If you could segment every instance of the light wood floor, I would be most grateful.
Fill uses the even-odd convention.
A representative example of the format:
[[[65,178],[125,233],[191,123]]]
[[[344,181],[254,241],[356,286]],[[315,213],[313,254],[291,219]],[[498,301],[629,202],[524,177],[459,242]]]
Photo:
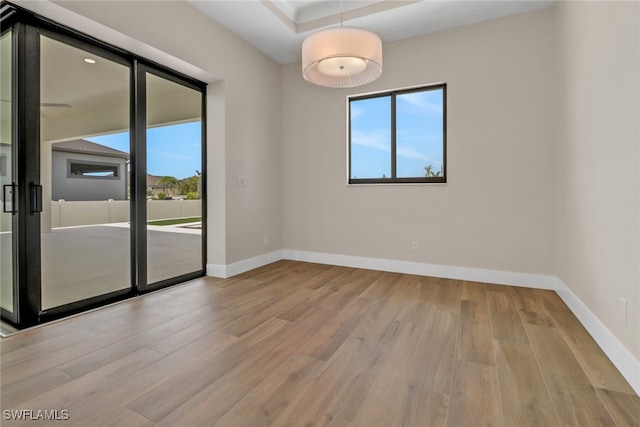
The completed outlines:
[[[281,261],[227,280],[206,278],[2,339],[2,409],[68,410],[70,420],[55,425],[106,426],[162,425],[167,426],[333,426],[557,426],[640,426],[640,400],[555,292],[287,261]],[[47,425],[43,421],[28,421],[24,425]],[[21,424],[2,420],[4,426]]]

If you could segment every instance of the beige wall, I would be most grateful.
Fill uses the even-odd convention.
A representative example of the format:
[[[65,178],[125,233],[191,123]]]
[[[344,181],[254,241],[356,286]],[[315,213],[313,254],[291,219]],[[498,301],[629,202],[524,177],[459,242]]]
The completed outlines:
[[[284,247],[289,249],[529,273],[553,273],[553,153],[554,131],[552,123],[554,100],[549,88],[553,81],[552,9],[387,44],[384,48],[384,74],[373,84],[349,90],[331,90],[313,86],[301,80],[299,64],[286,65],[283,71],[284,211]],[[446,81],[448,94],[448,183],[443,185],[346,186],[346,99],[348,95],[427,84]],[[420,252],[411,253],[411,241],[419,241]]]
[[[557,259],[556,274],[598,318],[636,357],[640,358],[640,85],[640,5],[636,2],[561,2],[556,12],[559,76],[557,89],[561,124],[556,152],[559,158],[556,203],[557,237],[556,241]],[[626,324],[620,318],[620,297],[628,300],[628,320]]]
[[[208,141],[208,216],[209,220],[208,263],[227,264],[282,248],[282,218],[280,90],[280,65],[270,59],[184,2],[150,1],[134,1],[118,2],[115,8],[113,1],[57,1],[53,4],[18,1],[20,5],[37,11],[80,30],[205,81],[209,83],[207,125]],[[237,175],[247,176],[247,187],[236,187]],[[263,235],[268,233],[270,244],[263,245]],[[55,5],[64,7],[62,14]]]

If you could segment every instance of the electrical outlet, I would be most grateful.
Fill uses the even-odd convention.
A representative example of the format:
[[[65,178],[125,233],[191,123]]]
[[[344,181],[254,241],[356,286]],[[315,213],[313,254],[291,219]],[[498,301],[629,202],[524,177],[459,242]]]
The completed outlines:
[[[269,236],[268,234],[264,234],[263,239],[263,243],[264,245],[268,245],[269,243]]]
[[[419,252],[419,241],[412,241],[411,248],[411,252]]]
[[[247,185],[247,180],[246,176],[237,176],[237,186],[240,187],[246,187]]]
[[[626,324],[627,322],[627,309],[628,303],[626,299],[621,297],[620,296],[619,303],[618,315],[620,321]]]

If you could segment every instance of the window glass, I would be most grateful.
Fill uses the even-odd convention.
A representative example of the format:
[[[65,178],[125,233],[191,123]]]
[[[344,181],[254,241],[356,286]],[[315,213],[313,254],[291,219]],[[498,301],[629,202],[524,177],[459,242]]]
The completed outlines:
[[[350,115],[349,144],[349,183],[429,183],[446,182],[446,94],[446,86],[442,84],[418,89],[392,91],[384,94],[355,97],[349,100]]]
[[[384,97],[370,98],[351,102],[350,109],[351,127],[350,131],[351,143],[351,178],[357,179],[364,178],[387,178],[391,176],[391,98],[385,95]]]
[[[396,142],[397,176],[402,178],[423,177],[421,176],[436,177],[444,175],[443,141],[443,89],[438,90],[422,91],[398,95],[396,99]]]

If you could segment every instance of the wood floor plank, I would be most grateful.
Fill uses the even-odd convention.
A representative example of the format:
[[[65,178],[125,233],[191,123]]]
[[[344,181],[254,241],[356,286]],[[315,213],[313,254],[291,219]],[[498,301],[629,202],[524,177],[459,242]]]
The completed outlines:
[[[552,314],[556,327],[570,348],[594,387],[629,394],[634,394],[634,391],[610,360],[601,350],[595,341],[574,315],[567,310],[560,311],[556,310]]]
[[[447,421],[447,426],[455,427],[464,426],[501,426],[505,425],[503,421],[498,386],[496,367],[458,359],[454,368]]]
[[[487,296],[492,332],[494,338],[502,341],[506,340],[515,342],[528,344],[528,339],[521,319],[518,310],[514,304],[513,298],[510,293],[489,291]]]
[[[602,389],[597,389],[598,395],[609,411],[616,423],[618,427],[635,427],[640,426],[640,397],[634,394],[622,393],[614,391]]]
[[[449,279],[440,279],[440,288],[435,305],[441,310],[445,310],[457,312],[459,311],[462,291],[462,281]]]
[[[103,335],[103,333],[94,329],[79,328],[77,331],[73,331],[62,336],[59,336],[54,339],[46,339],[40,345],[36,344],[19,348],[9,353],[2,356],[2,367],[4,371],[17,365],[26,363],[32,360],[37,359],[43,355],[49,355],[61,350],[83,342],[91,337],[98,337]],[[10,384],[9,376],[5,377],[6,384]]]
[[[400,322],[398,330],[398,336],[386,355],[384,360],[375,379],[366,392],[353,420],[355,425],[390,425],[393,414],[392,409],[405,388],[407,377],[409,373],[409,368],[422,328],[412,323],[406,323]],[[341,413],[344,419],[351,420],[347,415]]]
[[[349,267],[334,266],[330,266],[326,269],[321,269],[319,273],[311,275],[311,277],[305,278],[301,286],[312,289],[317,289],[326,285],[332,281],[336,278],[348,271],[349,271]]]
[[[390,290],[394,287],[396,282],[401,279],[403,275],[399,273],[384,272],[364,291],[360,295],[361,298],[371,299],[378,300],[387,296]]]
[[[277,315],[288,308],[289,306],[297,304],[313,291],[306,288],[293,288],[286,296],[272,300],[267,301],[257,306],[252,310],[243,316],[230,323],[220,330],[228,335],[241,336],[268,319]]]
[[[597,425],[615,425],[611,416],[599,398],[582,368],[566,343],[555,328],[535,325],[525,325],[533,350],[555,409],[563,425],[572,426]]]
[[[340,310],[349,304],[355,298],[359,296],[373,283],[383,274],[379,271],[363,271],[353,270],[347,274],[336,277],[330,284],[336,291],[320,301],[319,306],[336,310]]]
[[[481,302],[462,300],[460,311],[459,342],[457,355],[458,359],[466,360],[488,365],[495,366],[495,359],[488,307],[486,302]]]
[[[241,358],[240,362],[225,369],[217,379],[209,381],[207,385],[177,408],[170,411],[165,411],[159,425],[201,425],[204,419],[209,424],[216,422],[221,418],[269,375],[289,359],[304,342],[310,336],[330,317],[331,313],[326,310],[316,309],[298,322],[288,324],[269,341],[261,351],[254,351]]]
[[[24,347],[18,344],[19,343],[0,339],[0,356],[2,356],[21,349]]]
[[[545,326],[553,326],[554,323],[543,302],[538,296],[542,293],[538,290],[528,288],[512,287],[512,294],[521,316],[524,323],[529,324]]]
[[[165,356],[147,349],[142,349],[129,354],[115,362],[105,366],[89,374],[66,383],[47,392],[21,402],[11,409],[29,408],[42,409],[64,409],[68,410],[71,418],[85,421],[98,412],[108,410],[103,406],[90,404],[86,402],[88,396],[95,396],[99,397],[108,390],[119,390],[118,386],[123,379]]]
[[[312,294],[311,292],[307,297],[278,314],[277,317],[281,319],[295,322],[311,308],[320,306],[320,302],[336,291],[329,287],[321,287],[313,290]]]
[[[344,343],[327,363],[326,367],[306,391],[290,412],[283,414],[282,425],[304,425],[313,426],[328,425],[336,418],[342,418],[347,421],[352,421],[357,413],[366,394],[377,377],[386,359],[386,356],[401,336],[399,322],[393,322],[387,326],[380,339],[370,340],[359,338],[353,338]]]
[[[536,426],[543,427],[555,425],[559,425],[560,421],[556,416],[536,361],[533,353],[528,343],[524,344],[510,341],[495,340],[496,354],[496,363],[503,414],[503,418],[506,426]]]
[[[377,299],[371,310],[354,331],[354,335],[363,339],[374,342],[381,340],[391,324],[395,322],[399,314],[406,306],[412,292],[412,287],[407,285],[402,281],[402,277],[390,277],[393,283],[384,295]]]
[[[462,281],[462,293],[461,298],[465,300],[481,302],[486,302],[486,286],[484,283],[468,281]]]
[[[255,307],[269,300],[271,298],[261,295],[254,295],[248,298],[243,298],[243,301],[234,307],[218,306],[212,306],[212,313],[203,318],[192,323],[178,333],[173,333],[148,344],[147,347],[164,354],[170,354],[183,348],[212,332],[219,330],[236,319],[248,313]]]
[[[184,349],[175,352],[143,368],[121,380],[118,389],[106,391],[97,396],[87,396],[84,400],[85,404],[94,404],[102,409],[125,407],[144,399],[149,393],[158,396],[154,392],[169,385],[176,385],[182,378],[186,370],[190,372],[205,369],[210,361],[236,343],[239,338],[225,335],[219,332],[214,332],[186,346]],[[92,424],[99,424],[100,420],[105,415],[99,411],[94,410],[87,420]],[[165,396],[154,403],[158,406],[162,407],[172,401]],[[126,389],[126,393],[121,392]]]
[[[291,403],[288,407],[284,409],[272,423],[279,426],[328,425],[337,417],[337,410],[342,403],[341,398],[345,395],[344,391],[352,381],[365,371],[373,356],[375,348],[373,344],[357,338],[349,338],[324,365],[319,373],[313,380]]]
[[[234,427],[240,425],[261,426],[272,425],[282,412],[314,378],[325,363],[317,359],[304,356],[294,355],[271,374],[213,425]]]
[[[49,369],[37,375],[31,376],[21,381],[8,385],[2,385],[2,406],[8,408],[15,407],[20,403],[29,398],[33,398],[40,394],[45,393],[66,383],[71,381],[73,377],[59,369]]]
[[[424,390],[448,396],[451,386],[451,381],[455,358],[458,318],[454,312],[439,310],[435,307],[430,310],[426,325],[418,342],[408,377],[408,384],[418,390]]]
[[[406,303],[402,307],[395,320],[402,322],[407,322],[412,323],[422,328],[424,325],[431,307],[434,306],[437,294],[433,292],[434,289],[431,284],[423,281],[415,276],[404,275],[394,286],[404,286],[408,288]],[[440,291],[438,286],[435,290]]]
[[[73,377],[79,377],[121,358],[128,353],[141,349],[145,347],[150,348],[148,345],[169,335],[177,334],[190,324],[197,321],[202,318],[208,319],[209,310],[206,306],[200,308],[186,314],[167,321],[155,328],[141,331],[123,340],[117,341],[112,344],[97,351],[79,357],[58,367],[58,368]]]
[[[236,345],[225,347],[200,363],[181,366],[172,379],[162,383],[148,393],[128,404],[129,408],[154,421],[158,421],[165,417],[221,377],[229,370],[238,365],[249,351],[258,351],[268,344],[271,338],[278,335],[288,322],[274,318],[255,328],[252,332],[237,340]]]
[[[447,395],[431,392],[411,385],[407,385],[399,396],[389,426],[406,427],[444,427],[446,423],[449,399]]]
[[[341,310],[324,325],[320,329],[315,336],[313,340],[308,340],[298,351],[297,353],[325,361],[328,360],[351,334],[364,317],[374,305],[374,301],[360,298],[356,298],[351,304]]]
[[[0,410],[20,408],[70,410],[69,426],[189,426],[200,425],[340,427],[401,426],[547,425],[586,426],[639,426],[640,399],[555,292],[549,291],[282,260],[229,279],[202,278],[71,318],[21,332],[1,340]],[[3,419],[3,425],[34,425],[31,421],[16,422]]]
[[[121,408],[118,412],[112,413],[108,418],[101,422],[100,426],[103,427],[151,427],[155,425],[154,422],[126,408]]]

